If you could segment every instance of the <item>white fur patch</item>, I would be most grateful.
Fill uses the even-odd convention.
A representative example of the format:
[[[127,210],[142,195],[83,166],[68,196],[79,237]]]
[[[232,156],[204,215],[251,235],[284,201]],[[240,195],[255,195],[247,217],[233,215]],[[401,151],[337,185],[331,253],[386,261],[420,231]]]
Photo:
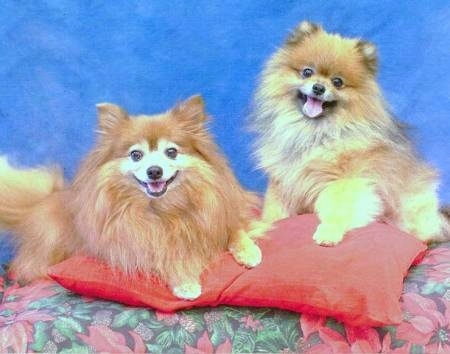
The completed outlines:
[[[183,153],[178,145],[162,138],[158,143],[157,148],[152,150],[147,141],[144,140],[131,146],[128,150],[128,156],[124,158],[120,165],[120,170],[123,175],[133,175],[135,178],[144,183],[148,183],[152,182],[148,175],[148,171],[150,167],[159,167],[162,171],[162,176],[156,181],[166,181],[177,175],[174,181],[168,185],[169,190],[179,183],[180,173],[191,165],[192,165],[191,157]],[[142,154],[142,158],[135,162],[131,157],[131,151],[140,151]],[[174,147],[178,152],[176,157],[172,158],[167,155],[167,150]],[[146,188],[140,184],[140,189],[146,192]]]
[[[319,97],[322,101],[330,102],[336,100],[337,98],[326,83],[314,80],[310,80],[306,82],[299,85],[299,88],[302,93],[306,95],[314,97],[316,96],[313,91],[313,86],[317,83],[323,84],[326,88],[326,90],[324,94]]]
[[[174,159],[168,157],[165,152],[169,148],[175,148],[179,151],[179,147],[175,144],[164,140],[158,142],[157,150],[151,150],[147,141],[143,141],[130,147],[127,152],[130,153],[135,150],[142,152],[143,156],[141,160],[137,161],[133,161],[130,156],[121,165],[121,171],[125,174],[133,173],[135,177],[142,181],[148,181],[147,171],[148,167],[157,166],[161,167],[163,171],[162,180],[166,180],[173,176],[178,169],[179,165],[178,160],[180,156]]]
[[[314,31],[315,27],[312,23],[307,21],[303,21],[300,25],[299,28],[301,31],[306,33],[310,33]]]
[[[365,43],[362,47],[362,51],[365,57],[369,58],[373,58],[376,57],[376,48],[374,45],[367,43]]]
[[[198,282],[183,282],[183,283],[177,286],[173,287],[172,291],[175,296],[182,299],[189,300],[194,300],[200,296],[202,291],[201,286]]]
[[[400,227],[404,230],[414,235],[422,241],[428,241],[434,239],[439,239],[443,231],[444,224],[444,220],[441,213],[439,211],[439,203],[437,193],[433,188],[420,192],[403,196],[401,203],[401,217]]]
[[[327,187],[320,193],[315,204],[315,210],[321,222],[313,237],[318,244],[327,245],[333,245],[339,243],[346,232],[352,229],[365,226],[374,221],[382,212],[382,203],[381,199],[377,194],[374,186],[369,180],[362,178],[349,178],[339,180],[329,183]]]
[[[255,243],[249,236],[246,232],[240,230],[239,240],[230,246],[229,250],[232,254],[237,262],[249,268],[254,267],[261,263],[262,257],[262,253],[259,247]]]

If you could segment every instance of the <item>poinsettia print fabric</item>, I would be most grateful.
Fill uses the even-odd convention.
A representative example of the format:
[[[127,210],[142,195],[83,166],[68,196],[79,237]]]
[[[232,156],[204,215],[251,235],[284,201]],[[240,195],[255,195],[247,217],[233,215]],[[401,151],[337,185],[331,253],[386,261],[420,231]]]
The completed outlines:
[[[81,353],[104,352],[201,353],[260,352],[341,353],[450,353],[450,242],[430,248],[422,262],[409,270],[401,300],[404,320],[400,325],[375,328],[355,328],[337,322],[333,319],[266,308],[254,308],[222,307],[197,309],[168,314],[143,308],[128,307],[117,303],[82,297],[71,293],[50,280],[43,280],[24,286],[7,277],[4,267],[0,276],[0,352],[68,352]]]

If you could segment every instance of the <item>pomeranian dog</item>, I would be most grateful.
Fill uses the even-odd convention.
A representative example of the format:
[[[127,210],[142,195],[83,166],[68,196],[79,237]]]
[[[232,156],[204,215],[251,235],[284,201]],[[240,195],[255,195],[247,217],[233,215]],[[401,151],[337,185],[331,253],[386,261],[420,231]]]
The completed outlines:
[[[313,236],[317,244],[328,246],[337,245],[349,230],[367,225],[377,219],[389,222],[424,241],[436,240],[449,235],[449,222],[439,210],[436,171],[419,159],[400,125],[389,112],[376,81],[377,63],[377,50],[373,44],[359,39],[344,38],[337,34],[327,33],[322,27],[310,22],[302,22],[289,36],[284,44],[268,61],[263,71],[255,96],[255,108],[251,123],[256,135],[256,157],[260,168],[266,171],[269,181],[264,203],[263,220],[270,222],[297,214],[316,212],[320,222]]]
[[[247,267],[254,267],[261,262],[261,252],[251,237],[251,225],[257,201],[251,193],[245,191],[237,181],[204,124],[207,118],[201,96],[194,96],[165,113],[153,116],[140,115],[133,118],[119,106],[107,103],[98,105],[98,138],[95,146],[82,164],[71,185],[66,186],[58,169],[39,169],[19,170],[10,166],[4,157],[0,164],[0,227],[12,231],[17,241],[17,252],[11,266],[20,280],[29,281],[46,275],[48,267],[75,253],[81,252],[99,258],[129,274],[136,272],[157,275],[170,286],[174,295],[184,299],[194,299],[201,294],[200,275],[210,261],[228,249],[237,261]]]

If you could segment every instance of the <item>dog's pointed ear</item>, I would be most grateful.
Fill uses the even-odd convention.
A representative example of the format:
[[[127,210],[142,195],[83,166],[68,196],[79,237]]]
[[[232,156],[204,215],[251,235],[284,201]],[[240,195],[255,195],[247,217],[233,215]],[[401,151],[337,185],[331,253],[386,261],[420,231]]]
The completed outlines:
[[[286,40],[286,45],[294,45],[300,43],[305,38],[321,30],[321,26],[309,21],[302,21],[289,35]]]
[[[363,60],[363,62],[371,74],[375,74],[377,71],[378,63],[378,59],[377,50],[375,45],[369,42],[363,40],[359,40],[356,45],[357,50],[359,51],[362,56]]]
[[[201,95],[193,95],[187,99],[182,102],[178,104],[173,108],[172,112],[177,119],[185,122],[198,124],[202,124],[206,121],[207,117],[205,110],[204,100]]]
[[[121,124],[129,119],[128,113],[124,109],[117,105],[110,103],[100,103],[96,105],[98,113],[98,128],[100,133],[105,134],[111,133],[115,131]]]

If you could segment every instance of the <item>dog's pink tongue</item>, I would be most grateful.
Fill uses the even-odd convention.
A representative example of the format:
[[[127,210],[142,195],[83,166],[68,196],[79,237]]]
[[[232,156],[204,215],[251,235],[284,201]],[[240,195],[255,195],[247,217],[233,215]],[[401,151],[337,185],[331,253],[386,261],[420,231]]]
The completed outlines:
[[[322,108],[323,101],[316,99],[312,97],[306,96],[308,98],[303,106],[303,113],[309,117],[311,118],[315,118],[323,112],[323,106]]]
[[[148,182],[148,186],[150,190],[150,191],[155,193],[160,192],[164,189],[166,182],[150,182],[149,184]]]

